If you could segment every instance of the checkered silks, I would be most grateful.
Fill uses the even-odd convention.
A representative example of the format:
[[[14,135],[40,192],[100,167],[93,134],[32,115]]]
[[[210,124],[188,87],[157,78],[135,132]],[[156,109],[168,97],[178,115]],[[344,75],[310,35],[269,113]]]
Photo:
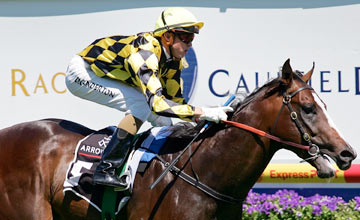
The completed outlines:
[[[139,87],[144,94],[152,111],[159,115],[173,117],[181,118],[185,120],[190,120],[194,114],[194,107],[190,105],[186,104],[182,94],[183,84],[181,77],[182,64],[178,61],[165,62],[165,58],[160,44],[158,40],[150,33],[141,33],[136,35],[126,36],[116,35],[95,40],[92,44],[79,53],[90,65],[91,68],[97,76],[102,77],[106,76],[123,82],[131,86]]]

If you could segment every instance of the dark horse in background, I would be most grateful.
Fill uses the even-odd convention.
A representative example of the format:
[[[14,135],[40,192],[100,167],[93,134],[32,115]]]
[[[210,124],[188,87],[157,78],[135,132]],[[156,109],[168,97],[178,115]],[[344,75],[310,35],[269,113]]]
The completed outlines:
[[[72,122],[56,119],[49,119],[18,124],[0,131],[0,219],[18,220],[63,219],[100,219],[100,213],[85,201],[77,198],[71,193],[62,194],[63,184],[68,165],[72,161],[77,142],[92,131]],[[238,106],[234,102],[235,112],[229,115],[229,120],[246,124],[293,143],[306,144],[298,128],[290,116],[290,112],[286,107],[282,108],[284,95],[297,91],[289,101],[298,116],[298,121],[302,127],[311,136],[311,142],[320,148],[318,155],[306,161],[317,169],[318,176],[325,178],[334,176],[335,172],[327,157],[335,161],[338,167],[343,170],[348,169],[357,155],[336,129],[326,113],[325,107],[312,89],[308,89],[307,83],[313,72],[314,67],[305,75],[294,73],[288,61],[283,65],[282,76],[269,82],[251,94]],[[184,154],[176,165],[189,175],[193,175],[192,169],[196,172],[201,182],[221,193],[243,200],[262,173],[277,150],[284,148],[294,152],[302,159],[310,158],[309,151],[283,144],[227,124],[214,124],[192,143],[192,162],[189,164],[189,154]],[[241,219],[242,211],[242,203],[233,204],[217,200],[170,173],[165,176],[152,191],[148,188],[166,167],[158,160],[153,160],[144,175],[137,174],[131,199],[123,210],[119,219],[160,219],[164,220],[191,219]],[[200,129],[199,126],[192,127],[181,125],[174,127],[174,133],[166,143],[161,156],[166,161],[172,161]]]

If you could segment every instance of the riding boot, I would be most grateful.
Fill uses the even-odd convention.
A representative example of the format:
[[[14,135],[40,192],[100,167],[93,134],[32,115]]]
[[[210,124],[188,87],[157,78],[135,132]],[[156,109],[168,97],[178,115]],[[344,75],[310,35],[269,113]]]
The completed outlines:
[[[100,163],[97,167],[94,174],[93,178],[93,182],[96,184],[118,187],[122,187],[126,188],[127,184],[126,180],[122,178],[118,178],[116,174],[116,169],[121,167],[124,165],[131,148],[131,144],[134,136],[126,131],[122,129],[117,128],[108,144],[103,153]]]

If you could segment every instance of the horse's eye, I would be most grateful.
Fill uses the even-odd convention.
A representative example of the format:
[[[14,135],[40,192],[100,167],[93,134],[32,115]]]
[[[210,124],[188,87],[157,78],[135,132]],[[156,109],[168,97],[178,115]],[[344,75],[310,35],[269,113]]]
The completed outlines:
[[[315,114],[316,114],[316,109],[314,104],[306,104],[302,106],[303,111],[307,114],[312,114],[310,113]]]

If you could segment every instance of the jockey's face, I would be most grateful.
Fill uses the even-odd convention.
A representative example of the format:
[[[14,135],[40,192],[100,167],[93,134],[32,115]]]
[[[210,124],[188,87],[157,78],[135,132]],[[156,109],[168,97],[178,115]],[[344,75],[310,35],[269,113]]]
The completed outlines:
[[[176,35],[172,35],[174,36],[174,39],[172,47],[172,54],[175,60],[179,60],[184,57],[187,52],[192,45],[192,42],[186,43],[183,41],[182,41],[180,37]]]
[[[194,34],[188,33],[178,33],[170,32],[171,31],[164,33],[161,38],[162,43],[165,48],[166,48],[167,52],[172,54],[174,60],[179,60],[184,57],[187,52],[192,45],[192,41],[194,37]]]

